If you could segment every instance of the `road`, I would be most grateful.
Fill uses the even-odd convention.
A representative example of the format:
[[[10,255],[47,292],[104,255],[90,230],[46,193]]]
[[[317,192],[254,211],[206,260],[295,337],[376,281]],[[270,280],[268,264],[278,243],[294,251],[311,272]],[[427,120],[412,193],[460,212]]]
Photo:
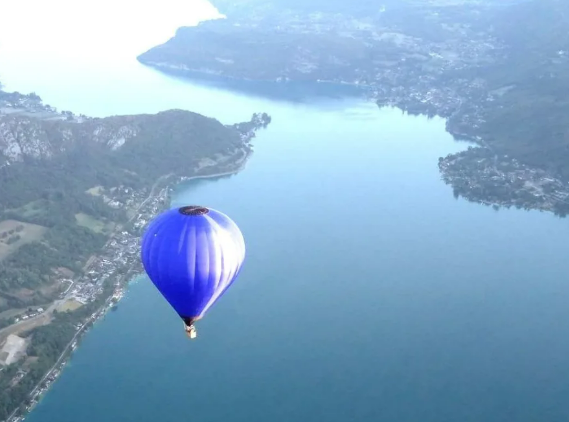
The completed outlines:
[[[21,332],[26,331],[39,326],[48,324],[51,321],[53,310],[66,299],[61,299],[53,302],[45,311],[38,315],[34,317],[23,320],[4,328],[0,330],[0,344],[4,339],[4,338],[11,334],[17,334]]]
[[[146,203],[150,200],[155,196],[156,196],[155,191],[159,184],[163,181],[172,176],[172,174],[169,174],[159,177],[156,181],[152,186],[148,195],[139,205],[134,211],[134,212],[133,216],[129,219],[127,223],[129,223],[136,218],[141,208],[146,205]],[[108,246],[108,244],[112,240],[112,236],[107,243]]]

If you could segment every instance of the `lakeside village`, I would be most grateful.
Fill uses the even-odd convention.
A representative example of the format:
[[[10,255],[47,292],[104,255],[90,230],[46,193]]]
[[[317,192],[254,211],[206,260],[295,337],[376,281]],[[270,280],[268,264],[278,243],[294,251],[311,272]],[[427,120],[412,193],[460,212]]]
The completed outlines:
[[[75,323],[76,333],[56,363],[46,374],[29,396],[28,405],[21,409],[21,415],[14,413],[6,422],[21,422],[25,416],[38,402],[42,395],[58,377],[71,354],[76,348],[81,336],[101,317],[123,297],[129,280],[142,272],[139,256],[140,250],[140,236],[149,221],[169,204],[169,188],[165,186],[166,180],[160,190],[156,187],[133,192],[123,205],[135,211],[130,221],[131,230],[120,229],[113,234],[97,256],[93,257],[87,265],[83,275],[76,279],[63,278],[59,281],[69,284],[56,302],[47,309],[40,308],[25,314],[16,320],[16,324],[27,322],[34,318],[40,318],[64,302],[77,304],[75,308],[100,299],[105,290],[103,286],[112,284],[113,288],[111,295],[105,299],[104,304],[83,321]],[[4,351],[17,359],[25,353],[26,342],[6,341],[4,348],[8,347],[15,350]],[[15,384],[27,374],[22,369],[11,382]],[[11,335],[16,341],[19,337]]]
[[[500,207],[508,208],[512,206],[528,210],[532,209],[552,212],[564,218],[569,212],[569,182],[564,182],[553,176],[544,170],[527,166],[515,159],[507,156],[501,157],[492,153],[488,148],[470,147],[465,151],[439,158],[439,167],[444,182],[452,186],[455,197],[461,196],[470,201],[494,207],[497,211]]]

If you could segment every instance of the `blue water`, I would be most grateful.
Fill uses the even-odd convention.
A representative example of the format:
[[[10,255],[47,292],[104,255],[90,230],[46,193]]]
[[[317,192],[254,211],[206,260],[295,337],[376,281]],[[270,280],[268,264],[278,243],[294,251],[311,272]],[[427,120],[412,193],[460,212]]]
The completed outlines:
[[[93,115],[148,112],[177,107],[208,114],[228,123],[247,118],[255,111],[267,111],[274,120],[255,140],[255,153],[243,173],[215,181],[200,181],[177,187],[172,206],[195,202],[226,211],[242,228],[248,247],[247,260],[239,279],[198,326],[198,340],[187,341],[180,320],[144,277],[132,286],[126,298],[87,334],[68,367],[29,418],[29,422],[170,421],[282,421],[489,422],[562,421],[569,417],[569,335],[567,221],[543,213],[493,209],[453,199],[452,190],[440,181],[437,158],[465,147],[452,141],[441,120],[412,117],[356,99],[321,98],[301,103],[254,97],[165,77],[130,60],[71,65],[72,55],[42,62],[46,78],[27,78],[17,67],[34,60],[33,56],[21,62],[0,47],[0,59],[12,59],[1,79],[9,88],[37,92],[53,105]]]

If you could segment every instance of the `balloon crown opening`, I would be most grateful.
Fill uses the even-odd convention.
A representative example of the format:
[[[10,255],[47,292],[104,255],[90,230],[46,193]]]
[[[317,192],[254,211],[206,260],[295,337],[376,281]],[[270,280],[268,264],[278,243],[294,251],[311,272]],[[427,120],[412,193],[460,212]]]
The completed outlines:
[[[185,206],[178,209],[179,212],[184,215],[193,216],[204,215],[208,213],[209,209],[205,207],[201,206],[198,206],[193,205],[189,206]]]

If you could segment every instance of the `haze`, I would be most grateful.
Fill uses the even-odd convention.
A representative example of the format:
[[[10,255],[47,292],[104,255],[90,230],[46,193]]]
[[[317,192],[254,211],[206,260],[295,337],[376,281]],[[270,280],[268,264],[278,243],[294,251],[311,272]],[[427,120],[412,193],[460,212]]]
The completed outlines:
[[[161,2],[128,0],[102,0],[95,2],[88,2],[72,0],[4,0],[2,4],[3,23],[0,27],[0,49],[24,56],[32,54],[51,55],[61,55],[63,50],[68,50],[80,60],[92,60],[98,56],[113,57],[124,60],[126,51],[134,56],[154,45],[164,42],[173,36],[178,27],[197,24],[200,20],[222,17],[210,3],[204,0],[161,0]],[[23,29],[22,22],[24,22],[27,29]]]

